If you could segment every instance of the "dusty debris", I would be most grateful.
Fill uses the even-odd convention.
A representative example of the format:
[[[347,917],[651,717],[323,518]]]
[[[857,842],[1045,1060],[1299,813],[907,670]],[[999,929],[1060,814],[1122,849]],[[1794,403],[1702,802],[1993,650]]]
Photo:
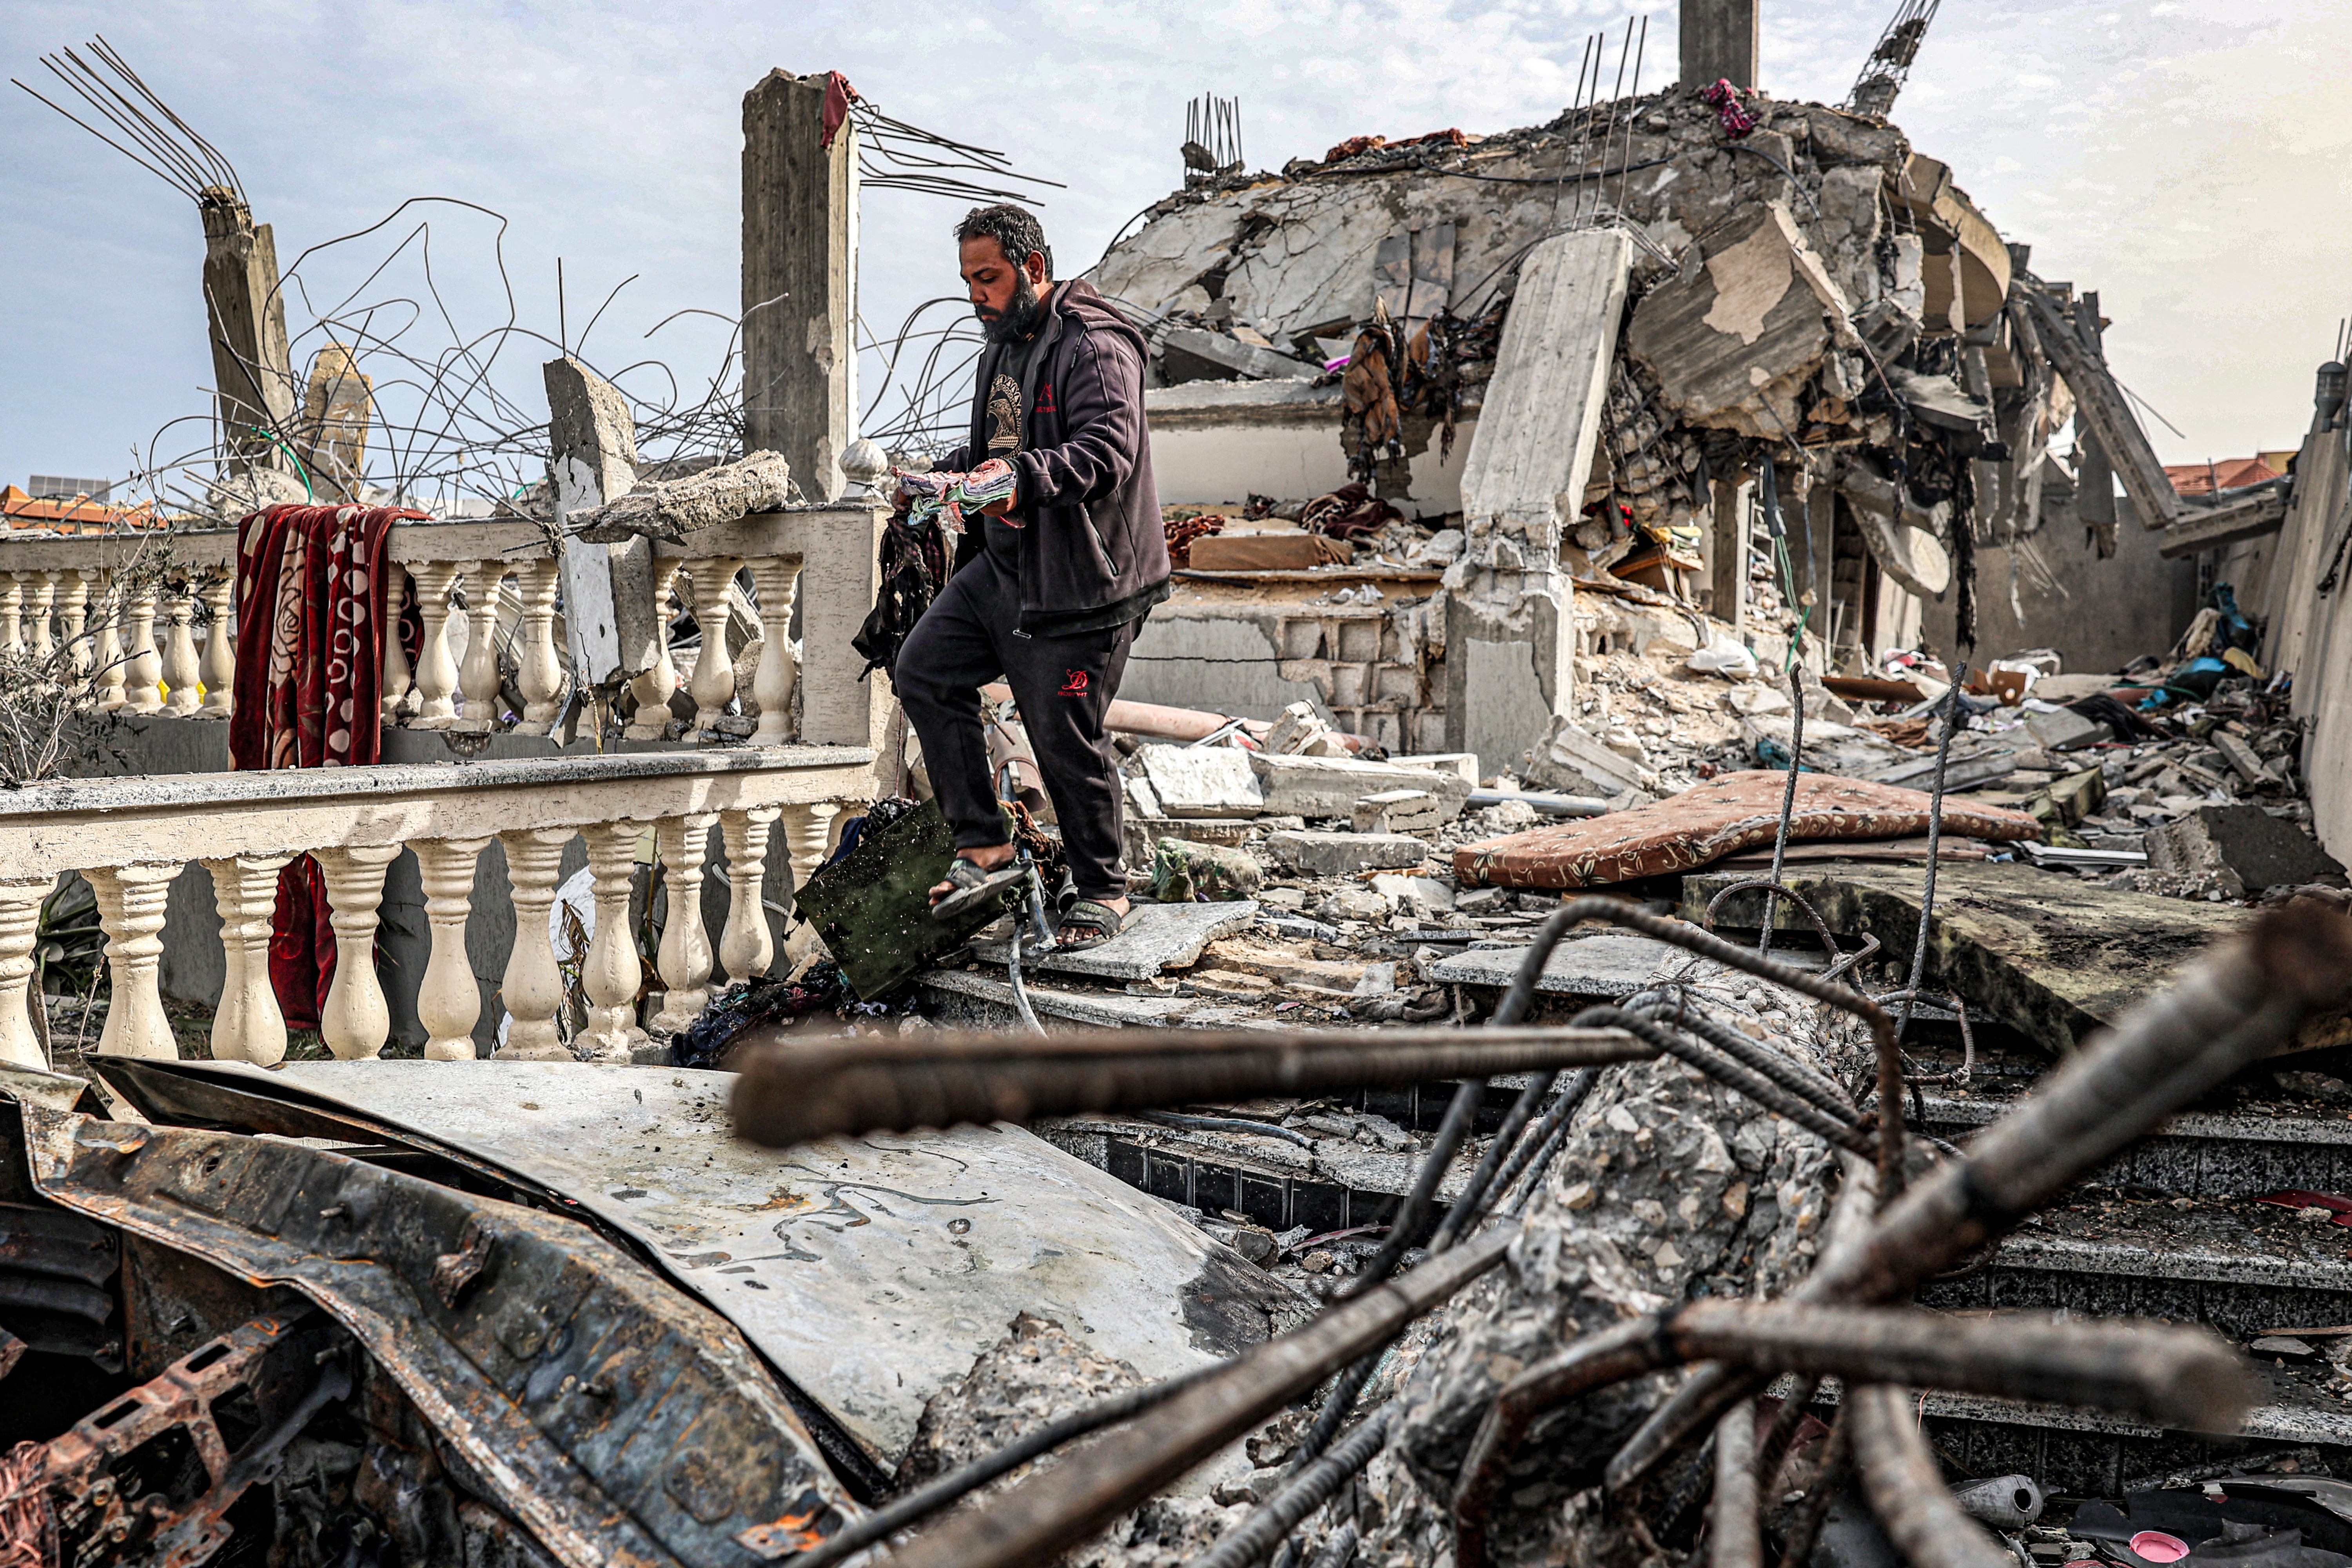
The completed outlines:
[[[637,536],[678,542],[692,532],[739,520],[748,513],[780,510],[793,498],[793,478],[784,458],[772,451],[755,451],[736,461],[707,468],[686,478],[642,485],[626,495],[569,520],[573,531],[591,542],[619,542]]]
[[[2249,803],[2226,806],[2200,805],[2176,821],[2152,827],[2146,836],[2148,882],[2168,882],[2183,893],[2238,900],[2279,886],[2299,886],[2325,879],[2341,883],[2345,868],[2319,847],[2307,833]]]

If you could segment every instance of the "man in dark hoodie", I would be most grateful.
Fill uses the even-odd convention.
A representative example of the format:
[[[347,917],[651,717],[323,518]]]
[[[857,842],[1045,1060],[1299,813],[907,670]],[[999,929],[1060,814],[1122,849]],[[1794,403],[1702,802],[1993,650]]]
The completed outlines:
[[[957,226],[961,272],[986,342],[978,362],[969,442],[939,459],[939,472],[966,472],[998,458],[1013,469],[1014,491],[967,522],[950,579],[906,639],[893,671],[895,688],[919,736],[932,787],[953,833],[958,859],[933,901],[977,886],[1013,858],[992,781],[978,689],[1002,673],[1009,684],[1056,815],[1069,868],[1057,936],[1066,948],[1096,945],[1121,930],[1129,908],[1120,864],[1123,790],[1104,721],[1143,617],[1168,595],[1171,566],[1151,469],[1143,398],[1146,340],[1084,279],[1055,282],[1041,224],[1023,208],[1003,205],[974,209]]]

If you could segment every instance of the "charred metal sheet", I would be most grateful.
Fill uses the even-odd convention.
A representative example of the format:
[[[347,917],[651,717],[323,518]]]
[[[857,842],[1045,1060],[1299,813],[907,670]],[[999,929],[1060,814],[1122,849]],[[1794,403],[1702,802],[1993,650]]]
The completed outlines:
[[[973,1127],[942,1134],[834,1140],[773,1154],[733,1139],[724,1110],[734,1075],[675,1069],[619,1070],[572,1063],[369,1061],[290,1064],[268,1074],[180,1065],[261,1090],[279,1082],[509,1169],[641,1238],[677,1280],[725,1314],[887,1468],[908,1448],[925,1401],[961,1378],[1022,1310],[1052,1319],[1150,1377],[1170,1376],[1264,1342],[1273,1329],[1304,1315],[1305,1303],[1155,1201],[1015,1127]]]
[[[349,1339],[305,1307],[294,1320],[258,1318],[212,1342],[86,1418],[48,1446],[40,1487],[58,1561],[82,1568],[134,1561],[167,1568],[203,1563],[226,1544],[232,1531],[225,1515],[249,1489],[270,1477],[286,1446],[323,1405],[351,1391]]]
[[[812,1544],[856,1510],[772,1381],[736,1332],[587,1227],[321,1151],[275,1140],[108,1121],[20,1105],[30,1175],[43,1196],[135,1237],[236,1272],[257,1285],[285,1284],[327,1311],[395,1382],[481,1496],[517,1521],[545,1551],[570,1568],[743,1563],[733,1534],[786,1515],[805,1519]]]

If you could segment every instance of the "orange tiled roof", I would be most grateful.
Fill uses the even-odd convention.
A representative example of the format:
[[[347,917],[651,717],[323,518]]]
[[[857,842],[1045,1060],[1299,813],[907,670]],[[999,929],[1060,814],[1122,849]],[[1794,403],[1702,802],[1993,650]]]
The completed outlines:
[[[70,531],[99,531],[112,528],[157,526],[169,521],[157,516],[152,502],[127,508],[113,507],[82,499],[34,499],[19,486],[0,487],[0,516],[5,516],[10,529],[41,528]]]
[[[2177,493],[2183,495],[2205,495],[2279,479],[2284,476],[2256,457],[2216,460],[2210,463],[2167,465],[2165,470]]]

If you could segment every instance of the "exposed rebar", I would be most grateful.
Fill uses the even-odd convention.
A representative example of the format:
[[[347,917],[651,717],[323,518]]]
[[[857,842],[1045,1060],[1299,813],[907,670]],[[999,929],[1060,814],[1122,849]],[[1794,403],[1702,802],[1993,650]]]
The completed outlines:
[[[1408,1085],[1605,1064],[1650,1057],[1650,1046],[1619,1034],[1521,1028],[1297,1032],[1087,1030],[1039,1038],[1000,1035],[829,1042],[824,1047],[763,1045],[751,1052],[730,1103],[738,1133],[767,1147],[783,1147],[824,1137],[1089,1111],[1107,1112],[1243,1100],[1269,1095],[1310,1096],[1341,1089]]]
[[[1501,1262],[1517,1231],[1500,1226],[1448,1251],[1368,1293],[1330,1310],[1298,1331],[1245,1352],[1154,1411],[1098,1440],[1082,1463],[1066,1463],[1024,1480],[990,1507],[951,1517],[893,1554],[898,1568],[1006,1568],[1051,1561],[1353,1360]]]
[[[1198,1560],[1195,1568],[1254,1568],[1274,1551],[1304,1519],[1366,1466],[1385,1441],[1395,1408],[1392,1404],[1375,1412],[1326,1455],[1289,1479],[1265,1503]]]
[[[1866,1494],[1888,1537],[1914,1568],[2013,1568],[2010,1553],[1953,1502],[1932,1452],[1918,1431],[1912,1395],[1905,1387],[1873,1384],[1850,1388],[1845,1397],[1853,1415],[1854,1452]]]
[[[1708,1517],[1710,1568],[1761,1568],[1763,1547],[1756,1473],[1755,1408],[1752,1402],[1743,1401],[1728,1410],[1716,1426],[1714,1493]]]

